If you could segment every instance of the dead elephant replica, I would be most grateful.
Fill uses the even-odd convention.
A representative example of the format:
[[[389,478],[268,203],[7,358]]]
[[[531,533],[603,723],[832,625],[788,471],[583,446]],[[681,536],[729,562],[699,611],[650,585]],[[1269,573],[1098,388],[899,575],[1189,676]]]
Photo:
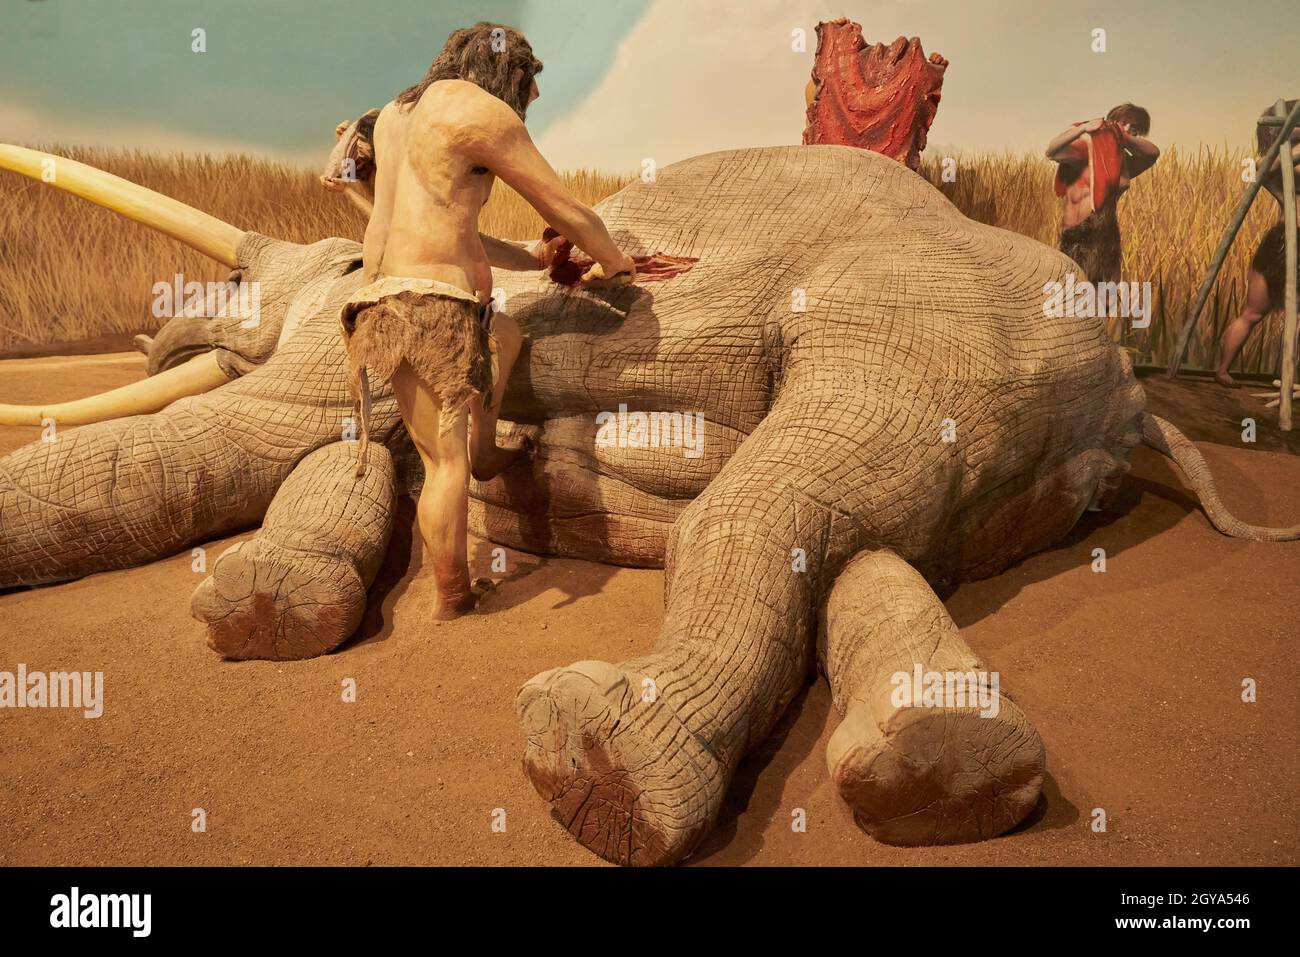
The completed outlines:
[[[598,209],[622,249],[698,258],[691,272],[662,283],[599,294],[501,274],[507,304],[531,338],[511,381],[504,416],[538,436],[537,459],[473,490],[476,533],[524,550],[666,569],[662,635],[651,653],[623,662],[580,661],[528,680],[515,702],[526,737],[524,769],[559,821],[593,852],[618,863],[655,864],[683,859],[711,828],[739,761],[773,726],[818,660],[843,718],[828,747],[829,771],[860,825],[879,840],[907,845],[987,839],[1020,823],[1038,801],[1045,759],[1037,732],[1014,702],[999,694],[988,717],[970,703],[899,707],[890,694],[898,672],[983,672],[931,586],[992,575],[1063,538],[1088,506],[1103,505],[1142,440],[1176,460],[1221,532],[1256,539],[1295,539],[1300,531],[1247,527],[1224,511],[1197,449],[1166,422],[1143,412],[1144,394],[1099,319],[1044,317],[1044,287],[1076,269],[1063,255],[1030,239],[968,220],[924,180],[894,161],[850,147],[810,146],[727,151],[686,160],[605,200]],[[223,554],[192,600],[216,650],[233,657],[299,658],[335,648],[356,626],[389,535],[404,443],[391,395],[377,396],[371,467],[362,485],[353,484],[355,443],[339,441],[350,407],[336,322],[338,305],[360,281],[358,244],[334,239],[303,247],[244,232],[97,171],[58,159],[59,184],[202,248],[261,286],[261,321],[251,330],[221,317],[206,323],[209,351],[114,396],[44,409],[0,407],[2,421],[77,423],[138,407],[158,410],[67,430],[56,443],[36,442],[0,459],[0,585],[49,582],[150,561],[260,521],[258,537]],[[598,414],[629,410],[703,414],[705,454],[596,442]],[[3,165],[36,176],[42,155],[4,147]]]

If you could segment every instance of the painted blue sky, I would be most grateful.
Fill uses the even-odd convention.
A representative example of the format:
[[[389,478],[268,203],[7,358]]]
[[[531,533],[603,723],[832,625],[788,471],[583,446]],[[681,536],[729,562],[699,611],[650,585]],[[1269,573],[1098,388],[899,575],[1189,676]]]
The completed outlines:
[[[142,148],[257,152],[316,166],[329,151],[334,123],[382,103],[422,75],[451,29],[486,18],[522,28],[546,65],[528,123],[544,152],[558,168],[592,166],[623,172],[715,149],[798,142],[803,123],[803,95],[814,44],[802,53],[791,49],[792,32],[838,16],[855,18],[871,41],[914,35],[951,60],[930,151],[1038,150],[1069,122],[1097,115],[1127,99],[1152,110],[1152,138],[1160,145],[1248,147],[1258,110],[1279,97],[1300,97],[1300,1],[1288,0],[784,0],[254,0],[0,0],[0,141],[129,145]],[[207,30],[207,53],[191,53],[191,29]],[[1090,49],[1092,29],[1106,29],[1108,48],[1102,55]]]
[[[34,133],[64,140],[80,126],[97,141],[114,142],[113,125],[120,126],[124,143],[139,131],[165,142],[259,147],[276,155],[299,156],[327,143],[336,122],[383,103],[421,77],[452,29],[486,19],[522,28],[546,66],[540,78],[547,95],[530,111],[529,126],[537,134],[584,99],[610,66],[620,40],[650,1],[510,0],[25,0],[0,0],[0,102],[47,121],[26,121]],[[207,53],[192,52],[191,32],[197,27],[205,29]]]

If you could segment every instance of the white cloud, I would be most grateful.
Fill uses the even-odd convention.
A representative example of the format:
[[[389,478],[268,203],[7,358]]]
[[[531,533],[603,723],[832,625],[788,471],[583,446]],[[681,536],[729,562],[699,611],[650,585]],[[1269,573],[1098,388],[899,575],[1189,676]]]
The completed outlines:
[[[703,152],[740,147],[799,143],[804,123],[804,92],[816,46],[815,23],[841,15],[823,0],[793,4],[788,0],[749,0],[727,15],[705,0],[658,0],[624,38],[609,71],[591,95],[539,136],[537,145],[556,169],[592,167],[620,173],[640,170],[643,158],[652,158],[660,166]],[[796,53],[791,50],[792,30],[806,30],[806,52]]]

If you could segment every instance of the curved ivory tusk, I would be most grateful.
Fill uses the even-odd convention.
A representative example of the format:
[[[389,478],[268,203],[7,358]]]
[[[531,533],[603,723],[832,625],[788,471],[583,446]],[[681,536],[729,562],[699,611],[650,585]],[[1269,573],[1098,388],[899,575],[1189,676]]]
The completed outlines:
[[[169,197],[83,163],[36,150],[0,143],[0,167],[44,182],[100,205],[128,218],[164,233],[232,268],[237,265],[236,250],[245,232],[232,225]]]
[[[206,353],[180,365],[137,382],[90,397],[44,406],[0,405],[0,425],[41,425],[48,418],[60,426],[84,425],[127,416],[157,412],[178,399],[203,393],[229,381],[229,377],[221,370],[213,353]]]

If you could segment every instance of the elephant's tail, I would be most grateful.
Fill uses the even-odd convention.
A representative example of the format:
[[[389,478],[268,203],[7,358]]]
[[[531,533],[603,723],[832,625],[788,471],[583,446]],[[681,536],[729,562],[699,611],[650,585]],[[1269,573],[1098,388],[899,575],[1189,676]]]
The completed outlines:
[[[1246,524],[1232,515],[1220,500],[1208,465],[1194,443],[1172,424],[1156,415],[1145,413],[1143,420],[1143,440],[1147,445],[1172,459],[1182,470],[1212,524],[1222,533],[1231,537],[1260,541],[1286,541],[1300,539],[1300,525],[1283,528],[1271,528]]]

